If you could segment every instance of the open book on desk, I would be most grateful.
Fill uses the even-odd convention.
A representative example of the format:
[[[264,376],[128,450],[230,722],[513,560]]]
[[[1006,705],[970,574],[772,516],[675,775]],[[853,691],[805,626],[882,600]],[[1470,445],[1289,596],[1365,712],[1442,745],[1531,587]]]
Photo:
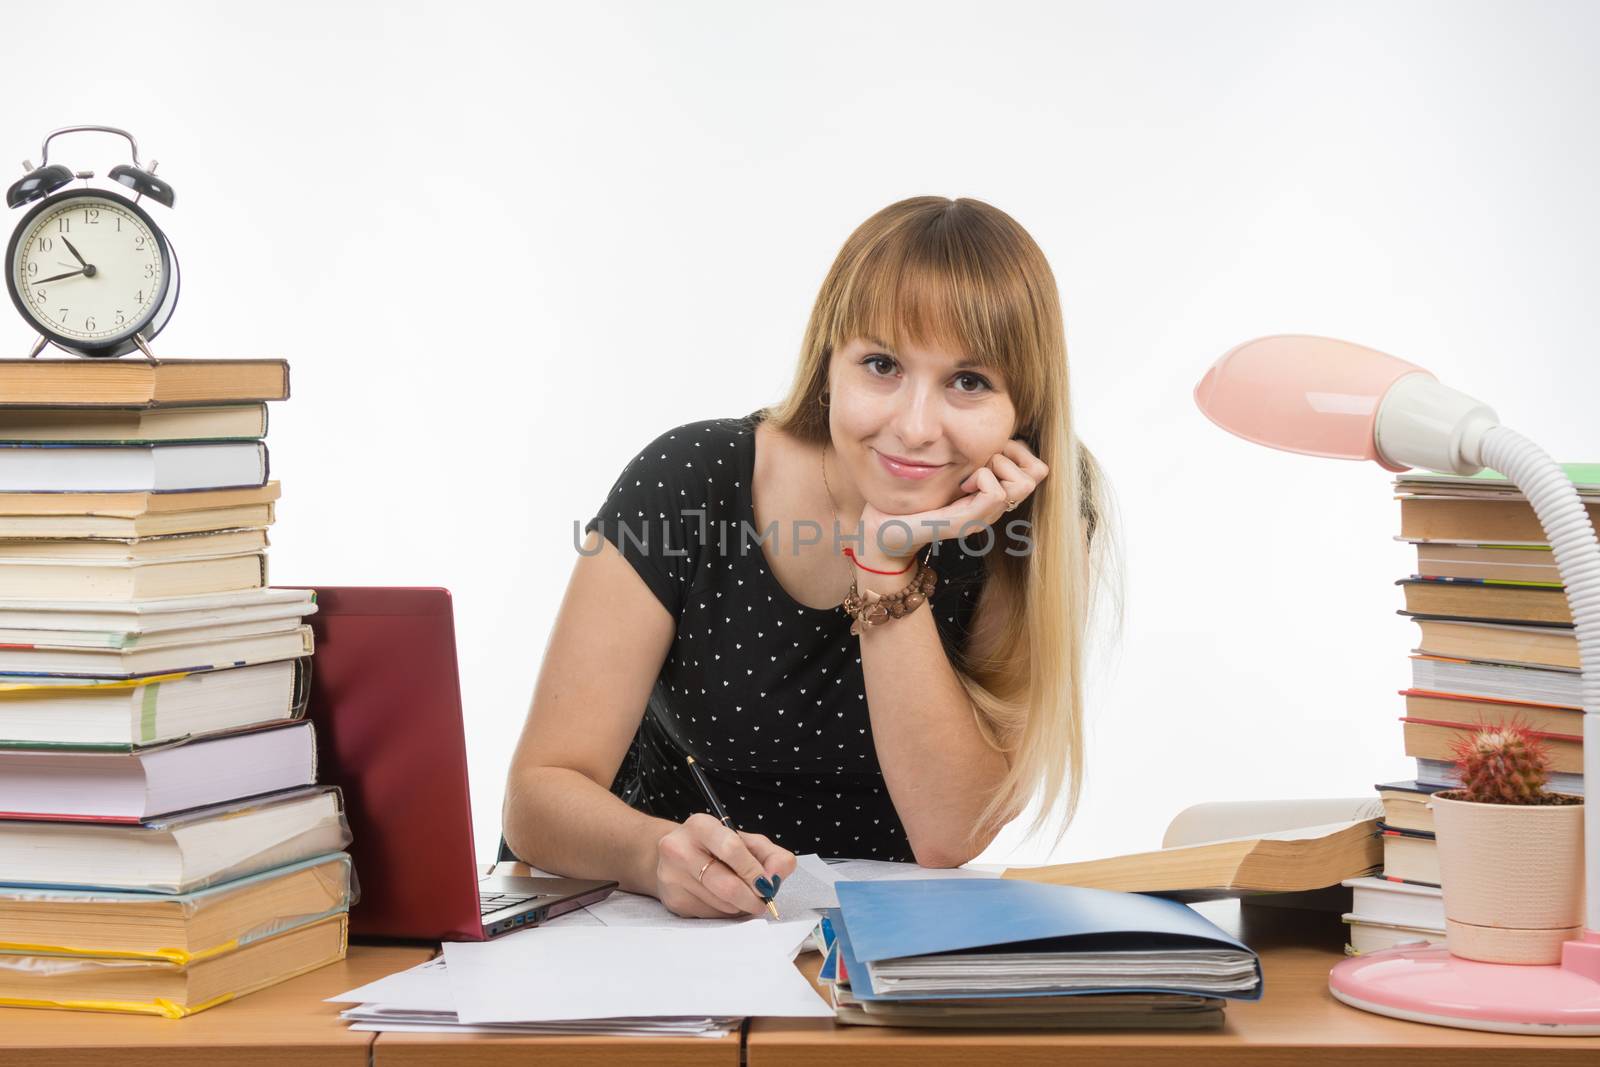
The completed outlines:
[[[1348,910],[1348,893],[1339,883],[1380,869],[1383,849],[1376,833],[1383,806],[1377,797],[1323,800],[1225,802],[1196,805],[1180,813],[1168,827],[1162,849],[1109,858],[1046,866],[1008,868],[1004,878],[1155,894],[1186,902],[1240,896],[1268,903],[1267,894],[1295,894],[1295,900],[1283,896],[1272,902]],[[1344,900],[1322,900],[1316,892],[1330,889]]]

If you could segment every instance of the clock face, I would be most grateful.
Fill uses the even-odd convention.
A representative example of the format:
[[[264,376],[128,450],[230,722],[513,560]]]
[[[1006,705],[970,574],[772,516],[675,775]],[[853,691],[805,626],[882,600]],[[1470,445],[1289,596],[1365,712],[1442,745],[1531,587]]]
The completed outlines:
[[[149,322],[160,306],[168,280],[161,241],[148,220],[127,201],[86,192],[47,201],[17,234],[9,269],[19,304],[45,332],[88,345],[102,345],[130,336]]]

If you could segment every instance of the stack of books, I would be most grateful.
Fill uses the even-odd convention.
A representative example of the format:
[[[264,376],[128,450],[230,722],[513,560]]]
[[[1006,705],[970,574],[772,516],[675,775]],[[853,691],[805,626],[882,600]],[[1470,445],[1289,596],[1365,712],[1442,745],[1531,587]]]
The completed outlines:
[[[344,957],[352,886],[348,829],[337,790],[316,787],[316,738],[304,716],[309,685],[312,593],[268,588],[265,550],[280,486],[268,478],[266,402],[288,397],[288,366],[275,360],[135,360],[0,360],[0,1003],[182,1016]]]
[[[1411,940],[1444,941],[1444,919],[1440,875],[1428,795],[1460,784],[1453,767],[1453,741],[1484,724],[1520,722],[1544,739],[1552,758],[1551,790],[1583,794],[1579,646],[1552,550],[1526,497],[1500,474],[1484,471],[1468,477],[1419,471],[1398,476],[1394,484],[1401,503],[1401,540],[1416,545],[1416,572],[1400,581],[1407,615],[1420,628],[1401,720],[1406,755],[1416,760],[1415,779],[1377,785],[1383,805],[1384,877],[1356,881],[1349,950],[1368,951]],[[1600,464],[1563,464],[1593,522],[1600,517]]]
[[[871,1025],[965,1027],[1210,1028],[1222,1026],[1224,999],[1258,1000],[1263,989],[1260,962],[1254,952],[1184,904],[1147,895],[1006,879],[934,879],[835,883],[840,907],[824,911],[819,947],[826,953],[819,977],[841,1022]]]

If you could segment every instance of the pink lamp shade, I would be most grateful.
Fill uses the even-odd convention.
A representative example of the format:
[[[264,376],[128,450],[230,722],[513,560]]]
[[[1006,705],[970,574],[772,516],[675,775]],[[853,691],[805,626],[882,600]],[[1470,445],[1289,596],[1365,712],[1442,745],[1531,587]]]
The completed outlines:
[[[1218,359],[1196,386],[1193,398],[1203,413],[1221,428],[1252,442],[1291,452],[1334,458],[1374,461],[1393,473],[1409,467],[1392,463],[1379,453],[1374,433],[1380,403],[1399,378],[1414,374],[1433,375],[1417,365],[1351,342],[1308,335],[1273,335],[1241,343]]]

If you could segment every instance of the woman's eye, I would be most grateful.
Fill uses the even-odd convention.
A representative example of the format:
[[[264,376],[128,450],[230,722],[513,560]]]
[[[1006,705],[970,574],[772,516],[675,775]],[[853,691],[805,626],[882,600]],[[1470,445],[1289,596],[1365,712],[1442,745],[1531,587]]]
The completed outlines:
[[[860,363],[869,367],[869,373],[877,377],[884,377],[892,373],[896,365],[894,360],[890,357],[881,354],[864,357]],[[957,376],[953,381],[971,383],[970,387],[957,386],[957,392],[971,394],[994,390],[992,385],[986,378],[968,371]],[[881,363],[885,369],[881,372],[875,369]]]

